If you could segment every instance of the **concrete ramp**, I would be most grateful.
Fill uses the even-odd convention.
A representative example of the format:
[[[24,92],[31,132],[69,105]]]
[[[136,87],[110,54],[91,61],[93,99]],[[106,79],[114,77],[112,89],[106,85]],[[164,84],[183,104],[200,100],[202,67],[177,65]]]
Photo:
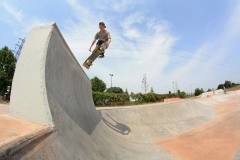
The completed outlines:
[[[53,134],[37,143],[22,150],[16,157],[22,156],[23,159],[38,159],[41,157],[46,157],[43,159],[61,159],[66,160],[81,159],[85,160],[114,159],[142,159],[142,156],[156,157],[158,155],[164,157],[159,150],[146,146],[142,147],[137,144],[128,142],[124,139],[119,139],[119,136],[109,129],[101,119],[101,115],[96,110],[92,99],[91,84],[89,79],[84,72],[73,55],[63,38],[55,23],[47,25],[41,26],[33,29],[27,38],[17,65],[16,72],[14,77],[10,109],[11,114],[16,117],[45,125],[53,126],[56,130]]]
[[[19,59],[14,77],[11,97],[10,112],[12,116],[29,121],[54,128],[54,132],[33,142],[10,155],[11,159],[31,159],[35,160],[44,159],[71,160],[117,160],[130,159],[139,160],[146,159],[150,160],[169,159],[177,159],[175,156],[170,154],[155,143],[157,139],[184,133],[214,118],[214,112],[210,107],[192,100],[168,104],[143,107],[124,108],[112,110],[96,110],[92,99],[91,82],[75,58],[61,34],[55,23],[34,28],[28,36],[24,45]]]

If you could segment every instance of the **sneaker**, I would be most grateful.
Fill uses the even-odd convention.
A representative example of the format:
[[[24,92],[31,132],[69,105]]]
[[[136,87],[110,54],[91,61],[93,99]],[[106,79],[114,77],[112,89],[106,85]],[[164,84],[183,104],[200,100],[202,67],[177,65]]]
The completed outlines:
[[[99,58],[104,58],[104,53],[100,53],[99,56]]]
[[[105,51],[101,46],[100,49],[99,58],[103,58],[104,56]]]

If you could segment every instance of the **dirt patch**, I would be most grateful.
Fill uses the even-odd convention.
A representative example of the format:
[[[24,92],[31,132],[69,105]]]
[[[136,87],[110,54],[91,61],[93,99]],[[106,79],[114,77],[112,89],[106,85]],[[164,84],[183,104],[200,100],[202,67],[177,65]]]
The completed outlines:
[[[0,96],[0,103],[1,103],[5,102],[3,100],[3,98],[4,97]]]
[[[165,101],[163,102],[175,102],[182,101],[184,99],[178,98],[167,98],[163,100]]]
[[[177,155],[182,159],[187,160],[214,160],[212,159],[221,160],[229,160],[233,159],[237,152],[240,146],[240,109],[239,96],[234,96],[236,97],[232,97],[230,101],[224,102],[220,104],[213,106],[213,108],[216,113],[216,118],[205,125],[197,128],[187,133],[181,135],[158,141],[157,144],[158,144],[170,152]]]
[[[240,85],[232,88],[227,89],[227,91],[235,91],[240,90]]]
[[[0,97],[0,104],[8,104],[10,102],[3,100],[3,97],[1,95]]]

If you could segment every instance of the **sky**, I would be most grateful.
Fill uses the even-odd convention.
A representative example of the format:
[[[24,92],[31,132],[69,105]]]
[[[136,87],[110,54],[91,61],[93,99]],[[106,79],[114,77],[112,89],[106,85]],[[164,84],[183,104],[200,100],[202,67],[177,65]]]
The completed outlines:
[[[98,23],[102,21],[106,23],[107,29],[111,33],[112,41],[105,53],[105,58],[95,60],[92,67],[88,70],[84,68],[84,70],[90,79],[96,76],[101,79],[106,83],[108,88],[111,87],[111,76],[108,74],[113,74],[112,81],[112,86],[116,87],[120,87],[134,93],[144,92],[142,81],[145,74],[146,76],[149,89],[152,87],[155,93],[166,93],[169,91],[173,92],[177,89],[189,93],[194,92],[195,88],[211,89],[228,80],[236,83],[240,83],[240,18],[240,0],[180,0],[150,0],[146,1],[142,0],[91,0],[87,1],[83,0],[53,0],[49,1],[45,0],[40,1],[32,0],[0,0],[0,48],[7,46],[12,50],[17,50],[16,44],[20,42],[19,38],[26,38],[33,27],[52,22],[56,23],[73,53],[81,66],[90,53],[88,50],[92,42],[95,35],[99,30]]]

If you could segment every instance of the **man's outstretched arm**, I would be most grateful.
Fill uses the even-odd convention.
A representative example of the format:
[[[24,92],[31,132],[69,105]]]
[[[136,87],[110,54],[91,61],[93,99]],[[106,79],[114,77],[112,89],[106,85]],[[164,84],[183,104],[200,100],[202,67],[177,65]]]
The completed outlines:
[[[111,39],[110,37],[106,43],[106,44],[108,47],[111,42]]]
[[[89,50],[91,53],[91,49],[94,44],[95,44],[96,40],[97,39],[94,39],[89,49]]]

